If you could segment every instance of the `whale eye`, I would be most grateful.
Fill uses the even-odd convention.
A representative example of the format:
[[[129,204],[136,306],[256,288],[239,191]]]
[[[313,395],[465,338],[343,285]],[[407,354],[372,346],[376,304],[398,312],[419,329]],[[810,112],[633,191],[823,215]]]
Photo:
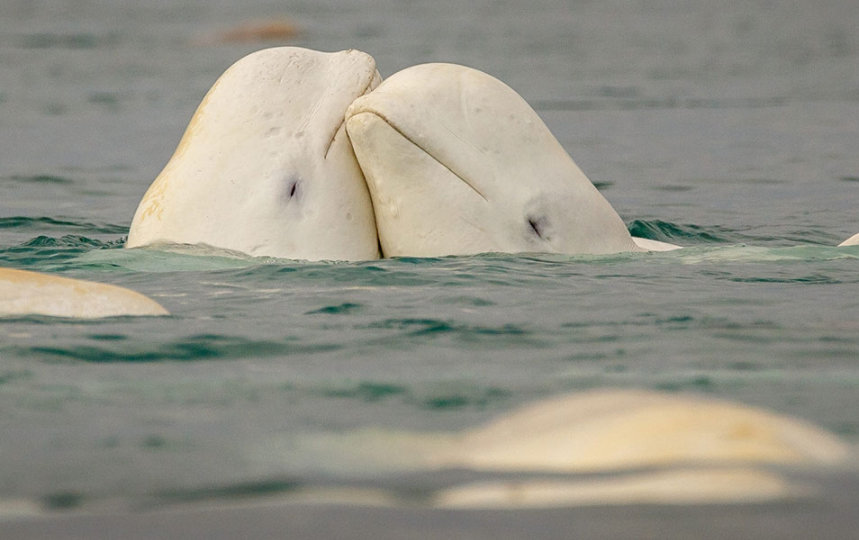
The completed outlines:
[[[291,199],[299,194],[299,188],[300,180],[297,178],[290,178],[288,182],[286,191],[287,199]]]
[[[544,216],[536,217],[532,216],[528,216],[526,219],[528,224],[530,227],[532,232],[538,237],[545,240],[549,239],[547,234],[548,230],[548,220]]]

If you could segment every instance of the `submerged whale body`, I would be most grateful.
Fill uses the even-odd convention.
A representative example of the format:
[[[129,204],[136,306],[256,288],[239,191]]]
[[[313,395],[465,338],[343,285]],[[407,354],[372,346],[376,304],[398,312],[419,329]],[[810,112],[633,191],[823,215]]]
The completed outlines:
[[[733,402],[640,390],[602,389],[551,398],[521,408],[461,435],[457,445],[436,458],[436,464],[482,470],[517,472],[525,471],[611,473],[586,479],[546,479],[498,480],[464,484],[441,492],[437,497],[438,506],[458,508],[539,507],[643,503],[691,504],[764,501],[807,494],[808,488],[779,473],[777,466],[803,467],[808,469],[843,466],[851,456],[852,449],[833,434],[797,419]]]
[[[641,250],[614,209],[577,166],[535,112],[517,93],[500,81],[478,70],[451,64],[425,64],[405,69],[388,78],[375,91],[355,100],[346,113],[346,128],[370,190],[382,250],[385,256],[431,256],[496,252],[608,253]]]
[[[160,304],[137,292],[118,286],[15,269],[1,268],[0,273],[0,317],[35,315],[76,318],[95,318],[132,315],[139,316],[149,315],[153,316],[170,314]]]
[[[449,459],[458,464],[481,469],[506,470],[553,470],[586,471],[632,469],[640,467],[709,463],[832,464],[845,460],[847,449],[837,437],[802,421],[763,410],[727,401],[641,390],[614,389],[585,392],[557,397],[523,407],[465,434],[458,449]]]
[[[539,508],[615,504],[706,504],[759,502],[813,495],[815,476],[806,473],[853,468],[856,448],[833,433],[795,417],[710,396],[636,389],[601,388],[550,397],[510,410],[481,425],[458,432],[409,432],[367,429],[307,441],[353,467],[408,471],[457,471],[453,482],[426,497],[432,506],[448,508]],[[402,498],[392,494],[391,503],[400,505]],[[794,475],[802,471],[802,481]]]
[[[134,216],[127,241],[127,248],[162,243],[205,244],[252,255],[314,260],[362,260],[378,258],[378,243],[373,213],[367,189],[344,129],[344,111],[355,99],[376,87],[381,79],[371,56],[356,50],[327,53],[292,47],[258,50],[235,63],[215,83],[195,113],[175,153],[143,197]]]

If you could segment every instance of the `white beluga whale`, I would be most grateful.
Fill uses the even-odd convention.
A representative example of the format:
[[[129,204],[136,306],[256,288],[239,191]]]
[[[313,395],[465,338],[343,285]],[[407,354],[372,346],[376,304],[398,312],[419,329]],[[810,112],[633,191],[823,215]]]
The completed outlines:
[[[254,255],[313,260],[365,260],[379,257],[375,221],[367,188],[344,129],[344,111],[358,97],[373,90],[381,80],[372,57],[357,50],[327,53],[292,47],[281,47],[257,51],[236,62],[218,79],[196,111],[172,158],[144,195],[133,218],[126,246],[135,247],[163,243],[204,244]]]
[[[812,464],[831,465],[839,463],[848,457],[848,448],[836,436],[801,420],[738,403],[690,395],[681,395],[642,390],[604,389],[559,396],[528,405],[465,433],[454,452],[445,457],[453,463],[478,469],[505,470],[555,470],[578,471],[623,470],[651,466],[670,466],[727,463],[764,463],[790,465]]]
[[[329,456],[353,470],[472,471],[481,474],[437,491],[427,498],[432,506],[448,508],[494,508],[551,507],[614,504],[695,504],[757,502],[813,495],[816,486],[797,479],[795,473],[821,472],[855,468],[856,448],[836,435],[806,421],[773,411],[706,396],[631,389],[602,388],[556,396],[518,407],[476,427],[456,432],[404,432],[373,428],[300,440],[319,460]],[[395,495],[388,500],[398,505]]]
[[[140,293],[118,286],[16,269],[0,268],[0,317],[35,315],[75,318],[95,318],[119,316],[156,316],[169,314],[160,304]]]
[[[839,243],[839,247],[845,246],[843,247],[850,246],[859,245],[859,233],[857,233],[846,240],[840,244]]]
[[[371,193],[381,247],[385,256],[431,256],[499,252],[609,253],[673,247],[656,241],[639,248],[617,213],[583,173],[530,106],[514,90],[486,73],[459,65],[435,63],[410,67],[390,77],[371,93],[356,100],[346,112],[347,131]]]
[[[455,508],[539,507],[643,503],[693,504],[739,502],[755,502],[809,495],[813,490],[779,473],[778,466],[811,470],[847,466],[854,451],[836,436],[802,420],[733,402],[640,390],[603,389],[552,398],[522,407],[479,428],[465,432],[447,456],[441,454],[442,463],[479,470],[611,473],[607,476],[568,480],[558,479],[495,480],[461,485],[438,494],[437,505]]]

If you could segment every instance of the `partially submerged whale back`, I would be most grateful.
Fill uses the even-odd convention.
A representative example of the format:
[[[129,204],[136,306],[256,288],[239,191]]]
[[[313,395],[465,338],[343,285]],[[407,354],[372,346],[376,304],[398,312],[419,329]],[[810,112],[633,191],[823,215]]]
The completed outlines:
[[[642,467],[708,463],[835,464],[847,459],[848,449],[837,437],[805,422],[763,410],[718,400],[645,391],[617,389],[586,392],[553,398],[521,408],[465,435],[457,452],[447,459],[459,466],[500,470],[554,470],[581,471],[616,470]]]
[[[56,276],[22,270],[2,268],[0,272],[0,317],[31,315],[77,318],[94,318],[131,315],[140,316],[149,315],[153,316],[169,314],[161,305],[140,293],[118,286]]]
[[[854,467],[856,448],[833,433],[799,419],[771,411],[706,396],[628,389],[602,388],[552,397],[516,408],[483,425],[457,433],[411,433],[365,428],[352,433],[312,437],[309,443],[364,471],[378,466],[385,470],[456,470],[449,478],[459,482],[427,495],[433,506],[453,508],[550,507],[614,504],[689,504],[757,502],[812,495],[822,472]],[[461,475],[463,469],[479,473]]]
[[[848,246],[859,245],[859,233],[857,233],[840,244],[839,243],[839,247],[844,246]]]
[[[255,255],[314,260],[330,259],[359,260],[378,258],[378,242],[369,194],[344,129],[344,112],[354,99],[372,90],[381,80],[372,57],[355,49],[331,54],[290,47],[261,50],[238,61],[220,77],[199,106],[172,158],[143,197],[132,222],[127,243],[128,248],[158,243],[205,244]]]
[[[639,250],[617,213],[572,160],[532,108],[511,88],[483,72],[453,64],[426,64],[408,68],[386,79],[375,91],[356,100],[347,112],[347,130],[371,193],[382,250],[385,256],[430,256],[492,252],[610,253]]]

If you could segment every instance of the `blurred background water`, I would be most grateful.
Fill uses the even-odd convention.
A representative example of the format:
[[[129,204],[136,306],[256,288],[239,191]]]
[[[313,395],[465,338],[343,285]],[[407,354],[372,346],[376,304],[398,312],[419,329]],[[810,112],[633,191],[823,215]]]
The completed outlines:
[[[0,19],[0,265],[119,283],[153,296],[173,313],[171,317],[80,322],[31,317],[0,321],[0,499],[32,498],[47,508],[91,508],[117,501],[169,500],[178,493],[229,498],[242,491],[287,489],[292,483],[379,478],[386,469],[355,465],[307,440],[361,429],[449,431],[467,428],[527,401],[578,389],[619,386],[702,392],[803,417],[855,443],[859,432],[859,310],[857,249],[831,247],[859,230],[859,34],[859,4],[851,0],[788,1],[447,1],[217,1],[5,0]],[[169,158],[201,97],[227,66],[253,50],[282,43],[330,51],[356,47],[373,55],[383,76],[420,62],[447,61],[482,69],[505,81],[528,100],[636,234],[691,247],[678,253],[597,257],[495,255],[332,264],[120,250],[140,197]],[[232,42],[222,38],[237,25],[285,18],[300,29],[290,40]]]

